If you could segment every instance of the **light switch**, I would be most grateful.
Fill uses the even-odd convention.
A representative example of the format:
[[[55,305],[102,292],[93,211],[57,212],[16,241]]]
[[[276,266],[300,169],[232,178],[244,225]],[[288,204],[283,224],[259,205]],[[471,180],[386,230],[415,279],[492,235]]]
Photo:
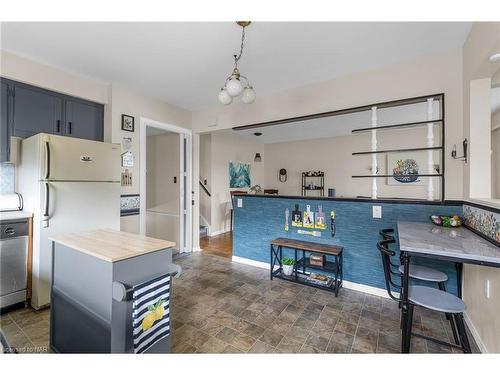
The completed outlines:
[[[490,293],[490,281],[488,278],[485,282],[485,295],[487,299],[489,299],[491,294]]]
[[[237,207],[239,208],[243,207],[243,202],[242,198],[238,198],[237,201]]]
[[[382,218],[382,210],[381,206],[372,206],[372,214],[373,218]]]

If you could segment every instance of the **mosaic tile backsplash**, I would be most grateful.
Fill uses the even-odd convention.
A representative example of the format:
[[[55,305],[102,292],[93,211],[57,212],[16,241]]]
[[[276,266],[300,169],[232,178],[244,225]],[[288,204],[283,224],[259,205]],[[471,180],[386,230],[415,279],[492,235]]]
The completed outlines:
[[[120,204],[120,208],[121,216],[126,216],[137,215],[139,214],[140,206],[140,195],[138,194],[128,194],[126,195],[121,195]]]
[[[240,197],[243,201],[243,207],[234,209],[233,255],[257,261],[268,263],[270,258],[269,242],[274,238],[283,237],[344,246],[344,280],[384,289],[385,282],[380,253],[375,246],[379,238],[379,230],[386,228],[395,228],[398,220],[429,222],[429,216],[433,214],[444,215],[462,214],[462,205],[443,205],[388,203],[352,202],[345,201],[274,198],[258,197],[254,196]],[[320,203],[327,218],[327,230],[321,230],[321,237],[306,236],[297,233],[297,228],[290,225],[290,230],[285,232],[285,209],[293,210],[295,204],[299,204],[299,209],[304,211],[307,204],[311,205],[311,210],[315,212]],[[456,293],[456,270],[455,263],[414,257],[412,262],[433,267],[445,272],[449,277],[446,288],[451,292]],[[336,233],[335,237],[331,237],[329,216],[331,210],[335,210]],[[382,219],[372,219],[372,205],[382,206]],[[392,248],[398,253],[398,245]]]
[[[0,194],[14,193],[15,189],[15,165],[8,163],[0,163]]]
[[[466,225],[482,233],[486,236],[500,243],[500,213],[497,213],[480,208],[464,204],[463,209],[464,220]]]

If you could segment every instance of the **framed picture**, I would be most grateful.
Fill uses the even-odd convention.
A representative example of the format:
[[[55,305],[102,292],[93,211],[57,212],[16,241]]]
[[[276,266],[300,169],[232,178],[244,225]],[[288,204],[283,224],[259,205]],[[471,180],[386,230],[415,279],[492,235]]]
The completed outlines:
[[[230,188],[250,188],[251,184],[250,173],[250,164],[247,164],[239,162],[235,162],[229,161],[229,182]]]
[[[125,131],[134,132],[134,118],[135,117],[123,114],[122,113],[122,118],[121,116],[122,122],[121,129]]]
[[[131,151],[126,151],[125,153],[121,154],[121,161],[122,167],[133,167],[134,165],[134,157]]]
[[[399,153],[387,154],[387,174],[392,174],[395,176],[387,178],[387,185],[422,185],[423,183],[422,178],[417,175],[420,174],[426,174],[427,156],[427,152],[403,152]]]

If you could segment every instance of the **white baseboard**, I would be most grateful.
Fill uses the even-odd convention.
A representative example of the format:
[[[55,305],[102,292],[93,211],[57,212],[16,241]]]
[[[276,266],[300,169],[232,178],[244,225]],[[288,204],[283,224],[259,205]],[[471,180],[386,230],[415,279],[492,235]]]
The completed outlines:
[[[228,229],[222,229],[222,230],[211,232],[210,232],[209,236],[212,237],[222,234],[223,234],[231,231]]]
[[[235,256],[233,254],[232,259],[233,262],[245,264],[260,268],[266,269],[268,270],[271,268],[270,267],[269,263],[262,262],[253,260],[246,258]]]
[[[344,288],[363,292],[369,294],[386,298],[390,298],[387,293],[386,289],[379,288],[357,283],[352,282],[344,280],[342,284]],[[260,268],[269,270],[270,268],[269,263],[258,261],[253,260],[232,255],[232,261],[235,262],[253,266]],[[396,292],[395,294],[397,297],[398,295]]]
[[[192,251],[194,252],[198,252],[203,250],[199,247],[193,247]]]
[[[481,353],[488,353],[488,351],[482,340],[480,335],[467,313],[466,311],[464,314],[464,318],[465,322],[469,329]]]

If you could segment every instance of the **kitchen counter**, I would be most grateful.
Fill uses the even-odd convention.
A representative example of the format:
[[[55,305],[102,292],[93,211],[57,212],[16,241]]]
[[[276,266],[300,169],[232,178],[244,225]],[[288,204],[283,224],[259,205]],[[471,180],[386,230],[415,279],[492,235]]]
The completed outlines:
[[[458,259],[489,263],[494,263],[500,265],[500,248],[464,227],[452,228],[446,228],[437,226],[431,223],[420,223],[404,221],[398,222],[398,232],[400,249],[409,253],[425,254],[431,256],[452,257]]]
[[[134,353],[133,301],[132,292],[135,288],[158,278],[166,279],[178,270],[172,263],[172,242],[109,229],[101,229],[86,232],[56,236],[52,238],[51,328],[50,345],[53,352],[66,353]],[[147,352],[166,353],[170,352],[170,334],[153,343]],[[164,308],[168,313],[170,300],[166,300]]]
[[[67,234],[50,238],[53,242],[61,244],[73,249],[93,256],[108,262],[115,262],[154,252],[162,249],[175,247],[175,243],[173,242],[110,229],[102,229],[75,234]]]
[[[15,220],[19,220],[33,217],[33,215],[31,212],[23,211],[2,211],[4,212],[0,212],[0,221]]]

